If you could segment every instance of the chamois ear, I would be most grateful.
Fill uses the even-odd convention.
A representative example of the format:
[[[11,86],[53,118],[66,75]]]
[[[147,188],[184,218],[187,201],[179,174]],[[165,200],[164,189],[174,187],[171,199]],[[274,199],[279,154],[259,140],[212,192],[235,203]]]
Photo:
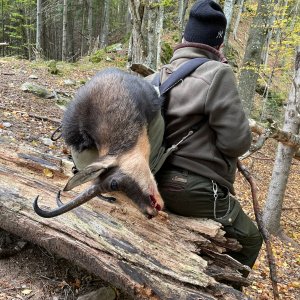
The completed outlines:
[[[116,164],[116,159],[110,160],[112,159],[110,159],[99,162],[96,162],[89,165],[85,168],[77,173],[71,178],[70,179],[64,188],[63,191],[67,191],[71,190],[77,186],[81,185],[82,184],[95,179],[103,173],[110,168],[114,167],[118,164]]]

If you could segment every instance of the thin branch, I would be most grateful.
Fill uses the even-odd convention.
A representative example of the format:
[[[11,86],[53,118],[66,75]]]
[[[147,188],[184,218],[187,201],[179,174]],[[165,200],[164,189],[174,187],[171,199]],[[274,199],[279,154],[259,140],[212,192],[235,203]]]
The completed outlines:
[[[267,135],[267,138],[272,138],[286,145],[293,147],[299,148],[300,146],[300,136],[280,129],[274,121],[270,120],[270,124],[268,128],[265,128],[252,119],[249,119],[249,124],[252,131],[253,132],[263,136],[263,134]]]
[[[267,139],[272,138],[282,143],[291,147],[298,148],[300,147],[300,135],[297,135],[290,132],[285,131],[281,129],[270,119],[270,124],[268,128],[266,128],[259,124],[253,119],[249,119],[249,124],[252,132],[259,135],[257,142],[251,146],[250,150],[246,152],[243,156],[240,157],[240,160],[247,158],[262,148]],[[295,159],[300,160],[300,151],[299,149],[295,152],[294,157]]]
[[[262,216],[260,210],[257,197],[257,190],[258,192],[257,186],[252,176],[245,166],[238,159],[238,168],[239,170],[250,184],[253,202],[253,206],[256,220],[259,230],[261,233],[263,238],[266,245],[267,255],[268,259],[273,290],[274,300],[279,300],[279,294],[277,285],[278,281],[276,267],[275,260],[273,252],[270,241],[270,237],[269,233],[263,224]]]
[[[283,207],[282,210],[296,210],[300,209],[300,207]]]
[[[62,122],[58,119],[45,116],[38,115],[31,113],[30,113],[23,111],[16,111],[14,109],[6,107],[2,105],[0,105],[0,109],[8,111],[15,111],[16,113],[36,119],[44,121],[48,121],[58,125]]]
[[[263,158],[264,157],[251,156],[252,159],[254,159],[266,161],[274,161],[274,158],[265,158],[267,157]]]

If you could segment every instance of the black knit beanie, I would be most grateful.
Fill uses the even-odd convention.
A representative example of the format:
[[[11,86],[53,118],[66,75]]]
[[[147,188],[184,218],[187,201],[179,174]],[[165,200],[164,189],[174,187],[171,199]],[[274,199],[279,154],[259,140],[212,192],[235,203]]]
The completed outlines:
[[[206,44],[212,46],[217,46],[223,43],[226,27],[227,21],[223,12],[221,8],[217,3],[212,0],[200,0],[195,3],[191,9],[189,19],[185,28],[184,35],[184,39],[189,42],[192,42]]]

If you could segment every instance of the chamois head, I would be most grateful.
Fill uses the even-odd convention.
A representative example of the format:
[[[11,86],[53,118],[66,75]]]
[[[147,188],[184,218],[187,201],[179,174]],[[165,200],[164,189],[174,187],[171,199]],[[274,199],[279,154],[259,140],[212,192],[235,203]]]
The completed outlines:
[[[153,86],[143,79],[113,68],[98,73],[85,85],[79,89],[77,94],[66,111],[62,123],[62,136],[82,164],[78,169],[82,169],[72,177],[64,188],[67,192],[75,187],[92,180],[92,185],[67,204],[61,204],[59,193],[57,197],[58,208],[50,211],[41,210],[38,205],[38,197],[34,200],[34,211],[42,217],[54,217],[64,213],[88,201],[94,197],[103,193],[116,192],[125,193],[139,208],[148,217],[156,216],[158,211],[163,208],[163,202],[157,188],[156,183],[149,167],[150,145],[147,130],[148,125],[159,111],[161,106],[160,100]],[[87,160],[82,163],[81,157],[87,156]]]

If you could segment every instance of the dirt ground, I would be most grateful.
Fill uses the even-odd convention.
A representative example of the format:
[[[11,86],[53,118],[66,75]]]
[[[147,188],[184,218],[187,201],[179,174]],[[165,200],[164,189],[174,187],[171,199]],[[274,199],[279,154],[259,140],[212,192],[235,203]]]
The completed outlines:
[[[26,248],[16,255],[9,258],[0,260],[0,300],[26,299],[47,300],[77,299],[78,296],[86,294],[94,290],[104,286],[108,286],[109,284],[79,268],[67,261],[63,259],[56,257],[49,253],[44,249],[30,243]],[[121,295],[119,299],[125,299]]]
[[[42,85],[52,91],[61,92],[68,95],[72,95],[80,85],[80,81],[88,79],[100,67],[95,64],[92,68],[85,63],[70,65],[63,64],[57,66],[62,70],[62,75],[51,75],[45,63],[33,64],[26,61],[10,59],[0,59],[0,136],[9,137],[13,143],[25,143],[38,148],[42,152],[58,156],[66,156],[66,149],[61,140],[49,145],[47,141],[64,112],[56,104],[56,100],[40,98],[32,94],[21,91],[20,86],[27,81]],[[29,244],[23,251],[12,257],[0,260],[0,300],[25,299],[49,299],[53,300],[68,299],[76,299],[80,295],[100,287],[109,285],[92,275],[64,260],[54,256],[38,246]],[[277,238],[272,238],[272,244],[275,254],[278,273],[279,289],[281,299],[300,300],[300,252],[299,247],[283,242]],[[295,241],[299,243],[300,233],[300,221],[299,217],[300,207],[300,161],[294,160],[292,166],[282,214],[282,226],[286,234]],[[262,208],[265,199],[272,170],[276,148],[276,142],[270,140],[262,149],[245,162],[258,183],[259,191],[259,200]],[[264,246],[250,276],[252,280],[252,285],[244,289],[245,294],[254,299],[273,299],[265,248]],[[249,188],[247,183],[239,174],[237,178],[236,189],[243,205],[250,216],[254,218]],[[74,86],[66,85],[64,79],[72,79],[78,83]],[[119,299],[129,299],[120,293]]]

